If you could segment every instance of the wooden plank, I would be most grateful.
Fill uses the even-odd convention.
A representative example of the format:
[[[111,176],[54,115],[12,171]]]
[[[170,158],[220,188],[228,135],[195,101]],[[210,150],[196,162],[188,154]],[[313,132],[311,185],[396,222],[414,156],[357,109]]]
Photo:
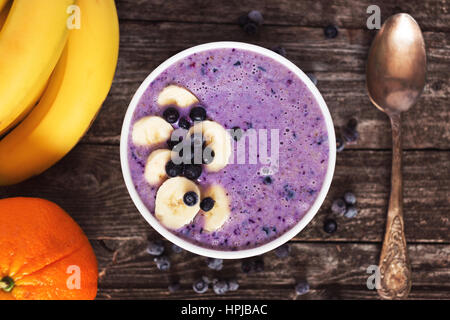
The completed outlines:
[[[250,0],[246,1],[232,0],[222,1],[212,0],[154,1],[118,0],[117,4],[120,19],[134,19],[150,21],[178,21],[202,23],[235,23],[239,16],[252,10],[259,10],[263,13],[266,24],[277,25],[294,25],[323,27],[330,23],[334,23],[342,27],[353,28],[366,28],[366,20],[369,15],[366,12],[368,6],[374,4],[380,6],[382,21],[391,15],[400,12],[405,12],[413,15],[423,29],[432,29],[439,28],[448,30],[449,26],[448,22],[450,19],[448,2],[444,0],[429,0],[425,1],[417,0],[412,1],[404,0],[394,2],[386,0],[374,2],[369,0],[355,1],[344,0],[328,1],[319,1],[311,0],[297,1],[281,0],[277,1],[265,0]]]
[[[46,198],[59,204],[71,214],[91,239],[97,239],[141,237],[147,234],[155,235],[156,233],[141,216],[130,199],[122,179],[119,157],[119,150],[118,146],[88,145],[81,144],[59,163],[42,175],[19,185],[0,188],[1,197],[24,196],[33,196]],[[390,161],[390,152],[382,151],[355,151],[349,150],[338,154],[335,175],[330,192],[320,211],[309,225],[295,239],[306,241],[381,241],[383,235],[389,189]],[[450,151],[416,151],[404,153],[404,209],[407,240],[411,242],[450,242],[449,226],[450,196]],[[330,235],[322,232],[322,225],[325,218],[334,217],[330,212],[332,199],[341,196],[348,189],[354,190],[358,199],[359,216],[353,219],[337,217],[338,231]]]
[[[366,94],[364,73],[366,56],[373,32],[352,29],[342,30],[338,38],[332,40],[324,39],[321,30],[312,28],[290,27],[267,27],[257,38],[246,36],[237,26],[231,25],[196,24],[123,22],[121,26],[121,47],[119,63],[115,81],[108,98],[97,120],[83,142],[118,144],[120,137],[120,130],[126,109],[135,91],[146,76],[158,65],[170,56],[181,50],[197,44],[220,40],[230,40],[250,42],[269,48],[281,44],[287,49],[288,57],[304,71],[315,73],[318,79],[318,87],[327,102],[336,126],[341,126],[353,116],[359,119],[360,140],[352,148],[365,149],[386,149],[391,147],[390,127],[387,117],[372,106]],[[404,117],[404,147],[411,149],[432,148],[450,150],[450,113],[448,109],[448,97],[450,93],[450,80],[447,76],[450,64],[450,33],[426,32],[425,37],[428,48],[428,81],[421,100]]]
[[[166,272],[158,271],[151,256],[146,253],[147,238],[138,238],[128,240],[110,240],[102,242],[92,241],[99,261],[100,278],[98,299],[262,299],[378,299],[376,292],[367,288],[367,266],[377,264],[380,248],[380,244],[358,244],[348,243],[334,244],[312,243],[290,243],[291,252],[288,258],[279,260],[273,252],[263,255],[264,265],[264,272],[245,274],[241,271],[241,260],[224,260],[224,267],[220,272],[209,270],[206,265],[206,258],[186,252],[176,254],[170,251],[170,244],[166,243],[166,247],[172,268]],[[413,285],[410,298],[446,299],[450,298],[450,245],[420,245],[408,245],[411,260]],[[212,290],[200,295],[193,292],[192,283],[203,275],[213,278],[237,278],[240,285],[239,290],[222,296],[216,296]],[[312,289],[307,295],[296,297],[294,289],[296,283],[306,279]],[[179,281],[182,289],[174,294],[169,293],[167,287],[172,281]]]

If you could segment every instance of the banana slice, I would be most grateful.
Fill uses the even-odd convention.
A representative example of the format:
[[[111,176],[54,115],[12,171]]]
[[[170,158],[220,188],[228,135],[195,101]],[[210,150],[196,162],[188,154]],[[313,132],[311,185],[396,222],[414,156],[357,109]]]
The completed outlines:
[[[196,103],[198,103],[198,99],[191,92],[184,88],[179,86],[173,85],[169,85],[161,91],[158,97],[157,101],[160,106],[164,106],[174,104],[181,108],[185,108],[190,106]]]
[[[207,212],[202,212],[205,221],[204,226],[204,230],[211,232],[221,228],[228,219],[231,213],[229,205],[229,200],[225,189],[219,185],[213,185],[207,189],[203,195],[202,194],[203,198],[210,197],[216,201],[213,208]]]
[[[208,171],[212,172],[216,172],[221,170],[228,164],[231,153],[231,137],[229,133],[219,123],[212,121],[207,120],[196,124],[189,129],[188,135],[189,139],[193,134],[202,134],[206,142],[206,145],[210,147],[214,152],[214,157],[211,163],[205,166]]]
[[[149,116],[141,119],[136,122],[133,127],[132,136],[132,140],[135,145],[142,146],[148,146],[166,141],[170,138],[173,131],[174,130],[172,126],[162,118],[157,116]]]
[[[144,175],[145,180],[151,185],[158,185],[167,178],[165,167],[167,162],[171,161],[172,151],[165,149],[159,149],[152,152],[148,158],[145,168]]]
[[[199,204],[200,200],[193,206],[187,206],[182,199],[187,192],[192,191],[196,193],[199,199],[200,199],[200,191],[196,184],[189,180],[183,177],[175,177],[167,180],[163,183],[157,192],[155,206],[155,217],[166,227],[172,229],[178,229],[191,222],[198,212],[200,208]]]

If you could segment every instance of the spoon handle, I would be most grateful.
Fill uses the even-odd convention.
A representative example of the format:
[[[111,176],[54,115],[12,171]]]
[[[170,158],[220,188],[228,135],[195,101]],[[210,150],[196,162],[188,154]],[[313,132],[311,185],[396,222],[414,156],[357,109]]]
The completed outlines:
[[[386,229],[379,263],[380,271],[380,287],[377,292],[383,299],[400,299],[408,297],[411,287],[411,273],[410,264],[407,251],[404,229],[403,210],[402,156],[401,118],[400,114],[392,114],[390,117],[392,129],[393,141],[393,151],[391,181],[391,189],[387,219]]]

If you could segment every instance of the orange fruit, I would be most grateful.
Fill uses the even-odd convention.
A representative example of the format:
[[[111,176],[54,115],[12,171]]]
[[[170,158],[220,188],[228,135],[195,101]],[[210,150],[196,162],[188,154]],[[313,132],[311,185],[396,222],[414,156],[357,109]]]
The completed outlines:
[[[97,292],[97,282],[98,276],[97,261],[91,245],[81,229],[73,219],[62,209],[58,205],[46,200],[34,198],[9,198],[0,200],[0,300],[29,299],[77,299],[81,300],[94,299]]]

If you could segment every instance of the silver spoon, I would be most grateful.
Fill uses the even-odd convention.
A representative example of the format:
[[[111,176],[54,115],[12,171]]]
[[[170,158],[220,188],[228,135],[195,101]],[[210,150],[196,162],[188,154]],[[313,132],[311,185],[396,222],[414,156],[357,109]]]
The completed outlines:
[[[381,297],[387,299],[400,299],[408,297],[411,287],[411,270],[407,250],[404,230],[403,207],[401,122],[401,112],[407,111],[418,99],[424,88],[426,73],[426,56],[424,40],[419,25],[409,14],[400,13],[388,18],[380,29],[371,45],[366,70],[366,82],[369,98],[376,107],[388,115],[391,123],[393,140],[393,151],[391,181],[391,189],[385,234],[379,263],[380,273],[380,286],[377,291]]]

